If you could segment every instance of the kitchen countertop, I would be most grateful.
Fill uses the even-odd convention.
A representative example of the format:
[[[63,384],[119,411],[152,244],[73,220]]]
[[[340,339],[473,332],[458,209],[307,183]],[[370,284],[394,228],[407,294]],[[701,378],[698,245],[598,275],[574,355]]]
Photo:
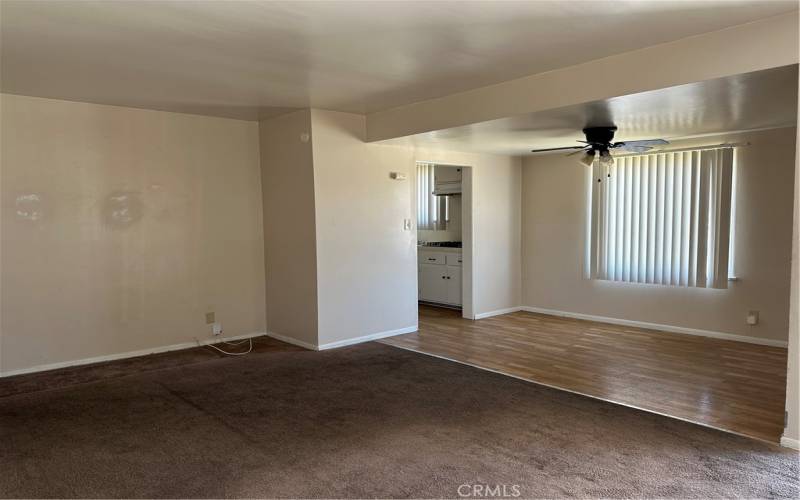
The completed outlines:
[[[426,251],[444,253],[462,253],[462,248],[448,247],[431,247],[427,246],[417,245],[418,251]]]

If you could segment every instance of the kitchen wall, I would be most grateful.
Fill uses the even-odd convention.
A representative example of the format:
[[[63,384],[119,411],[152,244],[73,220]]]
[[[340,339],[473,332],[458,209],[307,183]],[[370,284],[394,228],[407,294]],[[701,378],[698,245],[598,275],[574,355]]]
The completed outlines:
[[[794,127],[764,131],[708,137],[672,144],[677,147],[728,142],[751,142],[737,151],[737,210],[735,232],[735,271],[739,279],[724,290],[669,287],[582,279],[588,178],[586,169],[575,160],[558,154],[525,158],[523,165],[522,237],[523,305],[540,308],[713,331],[779,341],[786,341],[788,327],[794,162],[796,132]],[[760,310],[760,323],[755,326],[746,325],[745,318],[748,310]]]
[[[4,372],[173,345],[212,338],[203,313],[214,310],[227,336],[265,331],[263,242],[257,123],[243,121],[2,94],[0,132],[0,184],[2,208],[0,235],[2,299],[0,303],[0,369]]]
[[[317,260],[315,199],[310,110],[306,109],[259,122],[261,165],[261,186],[264,200],[263,207],[264,261],[266,288],[266,303],[267,327],[270,332],[309,346],[316,346],[318,341],[317,288]]]

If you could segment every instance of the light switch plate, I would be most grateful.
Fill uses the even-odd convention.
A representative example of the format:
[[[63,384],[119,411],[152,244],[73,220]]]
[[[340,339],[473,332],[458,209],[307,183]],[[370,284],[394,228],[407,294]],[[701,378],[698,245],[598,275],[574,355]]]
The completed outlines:
[[[412,220],[410,219],[404,219],[404,230],[409,231],[412,229]]]

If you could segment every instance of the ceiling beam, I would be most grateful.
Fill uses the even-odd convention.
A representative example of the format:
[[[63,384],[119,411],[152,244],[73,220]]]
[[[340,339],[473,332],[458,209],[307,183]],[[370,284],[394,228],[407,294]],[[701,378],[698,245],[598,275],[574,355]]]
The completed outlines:
[[[581,64],[386,110],[367,115],[367,140],[372,142],[471,124],[500,118],[674,86],[798,63],[798,11],[604,58]],[[531,50],[546,50],[545,46]]]

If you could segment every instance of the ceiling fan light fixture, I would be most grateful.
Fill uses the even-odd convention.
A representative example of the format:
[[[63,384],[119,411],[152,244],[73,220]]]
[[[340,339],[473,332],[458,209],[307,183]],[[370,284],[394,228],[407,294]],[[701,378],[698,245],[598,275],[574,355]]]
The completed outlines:
[[[606,167],[610,167],[614,165],[614,159],[608,150],[600,152],[599,161],[600,165]]]
[[[588,151],[579,159],[580,163],[588,167],[591,167],[594,161],[595,157],[595,151],[593,150],[589,150],[591,151]]]

